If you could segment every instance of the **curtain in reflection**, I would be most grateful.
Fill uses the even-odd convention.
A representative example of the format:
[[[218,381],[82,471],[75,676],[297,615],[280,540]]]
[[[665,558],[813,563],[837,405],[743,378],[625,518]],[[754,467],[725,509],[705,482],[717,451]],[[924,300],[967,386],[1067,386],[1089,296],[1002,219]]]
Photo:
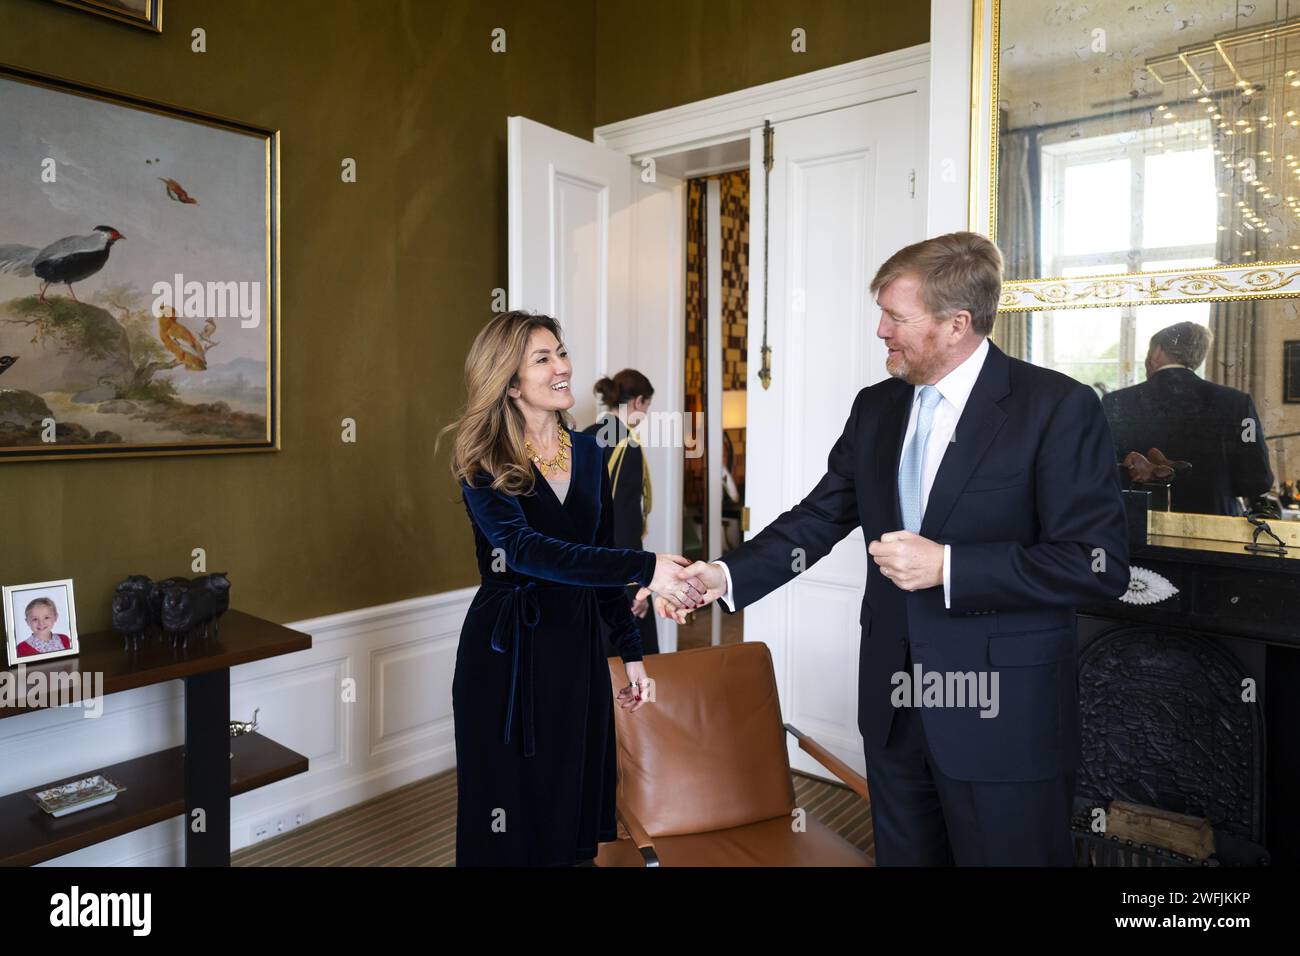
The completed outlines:
[[[1245,181],[1237,163],[1248,155],[1245,136],[1230,136],[1212,125],[1215,145],[1219,152],[1215,163],[1219,226],[1216,253],[1217,262],[1221,264],[1245,264],[1258,260],[1258,232],[1244,221],[1238,201],[1244,201],[1252,211],[1259,214],[1260,194],[1250,181]],[[1205,379],[1255,394],[1265,394],[1256,376],[1262,371],[1263,361],[1257,354],[1255,322],[1258,311],[1258,300],[1211,302],[1210,324],[1213,340],[1205,368]]]
[[[1040,207],[1040,181],[1038,155],[1038,134],[1036,130],[1006,132],[1008,113],[1004,107],[999,112],[1002,131],[999,137],[997,234],[999,247],[1004,257],[1004,276],[1009,279],[1038,278],[1041,274],[1038,211]],[[1025,360],[1030,358],[1029,327],[1030,313],[1008,313],[997,316],[991,339],[1008,355]]]

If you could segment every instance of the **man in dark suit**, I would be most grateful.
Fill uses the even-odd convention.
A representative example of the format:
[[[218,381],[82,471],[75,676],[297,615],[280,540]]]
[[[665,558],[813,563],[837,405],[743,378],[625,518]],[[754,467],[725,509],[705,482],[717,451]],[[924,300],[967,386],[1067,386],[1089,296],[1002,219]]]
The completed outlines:
[[[1245,392],[1201,379],[1194,371],[1205,359],[1212,341],[1211,330],[1194,322],[1181,322],[1158,331],[1151,339],[1146,362],[1147,381],[1108,394],[1101,400],[1113,434],[1118,462],[1132,450],[1145,454],[1152,447],[1158,448],[1168,459],[1191,462],[1191,470],[1174,478],[1169,492],[1172,511],[1241,516],[1240,495],[1251,499],[1270,490],[1274,481],[1261,424],[1251,396]]]
[[[871,558],[861,613],[858,723],[863,739],[879,865],[1071,864],[1069,828],[1079,741],[1073,606],[1121,595],[1129,583],[1125,518],[1107,423],[1093,389],[1057,372],[1012,359],[988,341],[1000,293],[1002,261],[997,248],[983,236],[962,231],[907,246],[884,263],[870,286],[883,312],[876,333],[887,345],[889,378],[858,392],[843,433],[829,453],[827,473],[804,499],[720,562],[698,562],[678,574],[690,600],[722,599],[728,611],[748,606],[795,577],[797,548],[809,567],[860,524]],[[920,669],[925,684],[937,673],[942,693],[899,692]],[[975,685],[995,690],[993,707],[973,706]],[[691,584],[706,587],[699,599],[688,593]],[[658,612],[670,616],[662,598],[655,599]]]

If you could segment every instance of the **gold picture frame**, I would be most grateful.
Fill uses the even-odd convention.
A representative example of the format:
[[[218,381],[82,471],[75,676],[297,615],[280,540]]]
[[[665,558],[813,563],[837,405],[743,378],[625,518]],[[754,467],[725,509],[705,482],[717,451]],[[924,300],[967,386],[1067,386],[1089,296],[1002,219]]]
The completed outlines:
[[[156,33],[162,33],[162,20],[163,0],[54,0],[56,3],[141,28]]]
[[[6,196],[0,222],[0,462],[261,452],[281,450],[280,339],[280,133],[276,130],[0,63],[0,118],[15,134],[0,144],[0,189]],[[66,283],[29,254],[120,227],[134,241],[107,255],[101,271]],[[75,349],[92,342],[99,351],[89,358],[111,362],[108,373],[88,359],[72,377],[42,361],[66,360],[70,340]],[[3,413],[21,389],[27,406],[39,397],[53,414],[19,425]],[[31,169],[52,171],[53,182],[32,176]],[[110,216],[123,217],[111,225],[95,224]]]

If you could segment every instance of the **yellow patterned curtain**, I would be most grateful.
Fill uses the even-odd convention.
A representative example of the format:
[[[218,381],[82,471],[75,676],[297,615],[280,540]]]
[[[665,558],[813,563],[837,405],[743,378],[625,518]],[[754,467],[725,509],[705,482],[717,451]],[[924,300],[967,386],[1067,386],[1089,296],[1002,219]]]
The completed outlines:
[[[745,390],[747,379],[747,313],[749,234],[749,172],[745,169],[687,181],[687,225],[685,373],[685,411],[691,416],[704,411],[704,355],[706,320],[705,304],[707,251],[704,213],[708,179],[718,179],[720,200],[722,355],[722,387],[724,391]],[[707,495],[705,456],[684,459],[684,510],[702,515]],[[724,460],[743,498],[745,469],[745,430],[734,429],[725,433]],[[721,408],[708,411],[721,416]],[[721,475],[716,484],[721,488]]]
[[[724,391],[744,391],[747,383],[747,325],[749,226],[749,170],[743,169],[720,175],[722,291],[722,387]],[[745,470],[745,429],[727,430],[724,445],[724,461],[731,473],[743,501]]]
[[[685,317],[686,321],[684,374],[684,409],[689,421],[695,422],[704,409],[703,379],[704,317],[704,272],[706,261],[703,216],[706,188],[706,180],[694,179],[687,182],[687,244]],[[703,509],[705,497],[705,459],[701,456],[685,456],[683,465],[684,471],[683,505],[687,511]]]

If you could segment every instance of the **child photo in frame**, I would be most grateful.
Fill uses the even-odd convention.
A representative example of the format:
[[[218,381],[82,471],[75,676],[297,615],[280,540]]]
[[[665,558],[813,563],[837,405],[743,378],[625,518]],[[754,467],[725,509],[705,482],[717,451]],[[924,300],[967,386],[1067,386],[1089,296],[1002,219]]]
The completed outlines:
[[[79,654],[79,643],[75,620],[75,607],[72,578],[32,584],[6,586],[2,587],[6,635],[6,647],[9,665]]]

